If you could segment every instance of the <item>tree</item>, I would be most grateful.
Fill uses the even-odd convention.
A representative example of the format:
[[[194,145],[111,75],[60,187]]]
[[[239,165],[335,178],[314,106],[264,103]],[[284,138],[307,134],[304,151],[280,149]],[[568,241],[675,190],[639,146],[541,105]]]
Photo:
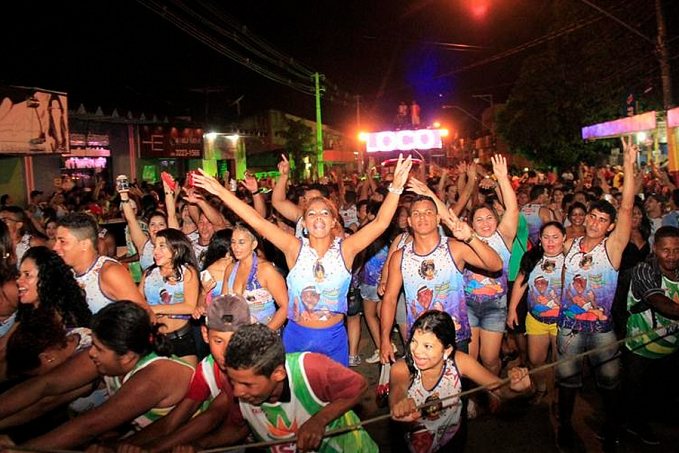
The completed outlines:
[[[650,108],[659,105],[659,82],[650,76],[659,67],[648,44],[607,18],[601,17],[593,23],[554,39],[543,50],[525,59],[519,78],[510,95],[505,108],[497,116],[498,131],[505,139],[513,151],[526,156],[535,162],[559,166],[569,166],[581,161],[591,162],[610,148],[610,141],[583,142],[580,129],[585,125],[617,119],[622,116],[625,96],[630,92],[651,89],[644,100]],[[559,30],[586,17],[595,17],[592,10],[574,8],[574,2],[561,0],[553,3],[554,29]],[[622,9],[615,12],[620,18],[632,12]]]
[[[293,180],[300,181],[304,178],[305,167],[303,158],[308,157],[314,167],[317,160],[313,152],[314,137],[312,129],[304,124],[303,120],[294,120],[287,118],[287,128],[280,134],[285,141],[285,148],[291,164],[291,175]]]

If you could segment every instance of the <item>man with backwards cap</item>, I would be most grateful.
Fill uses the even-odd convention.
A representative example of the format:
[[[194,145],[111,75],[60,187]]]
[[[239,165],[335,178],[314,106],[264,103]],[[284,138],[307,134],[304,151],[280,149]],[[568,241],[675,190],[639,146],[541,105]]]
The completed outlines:
[[[234,404],[233,389],[226,375],[225,355],[227,346],[231,338],[240,327],[256,322],[251,316],[247,302],[242,296],[234,294],[216,296],[207,308],[205,323],[201,328],[203,339],[209,345],[211,354],[199,363],[185,397],[169,414],[125,442],[147,447],[150,452],[168,451],[176,445],[189,444],[202,448],[233,443],[245,437],[249,431],[246,427],[236,430],[221,430],[209,435],[221,422],[226,420]],[[205,411],[192,419],[190,418],[201,408]]]

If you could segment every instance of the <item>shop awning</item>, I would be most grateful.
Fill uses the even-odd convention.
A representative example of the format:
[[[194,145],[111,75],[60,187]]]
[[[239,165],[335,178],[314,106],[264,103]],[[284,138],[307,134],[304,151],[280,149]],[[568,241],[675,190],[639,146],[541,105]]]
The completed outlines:
[[[646,113],[616,120],[588,126],[582,127],[582,139],[589,140],[618,137],[626,134],[630,134],[644,131],[648,131],[656,129],[656,112],[652,111]]]

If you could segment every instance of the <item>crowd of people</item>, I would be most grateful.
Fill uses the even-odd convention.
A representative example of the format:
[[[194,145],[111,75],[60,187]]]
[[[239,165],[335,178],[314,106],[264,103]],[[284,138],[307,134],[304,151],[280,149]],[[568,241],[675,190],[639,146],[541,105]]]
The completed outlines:
[[[1,447],[89,448],[93,451],[182,451],[258,441],[277,441],[270,451],[377,452],[379,447],[363,428],[328,436],[324,433],[360,422],[354,411],[369,384],[354,368],[364,362],[390,368],[389,411],[401,434],[392,447],[419,453],[464,449],[466,423],[480,410],[496,408],[499,399],[522,395],[529,404],[550,404],[558,418],[556,445],[567,450],[577,436],[572,423],[576,394],[583,385],[583,363],[588,362],[603,400],[606,421],[597,434],[606,450],[613,450],[625,430],[647,444],[658,444],[647,418],[656,397],[673,391],[666,377],[676,368],[679,334],[679,191],[665,171],[655,166],[637,167],[637,146],[624,140],[623,166],[578,167],[577,172],[512,174],[505,157],[496,154],[488,165],[461,162],[453,168],[414,166],[411,159],[400,156],[392,172],[345,175],[337,169],[317,183],[290,183],[290,164],[283,155],[277,181],[247,175],[236,189],[200,170],[179,181],[164,173],[159,183],[108,188],[103,181],[93,190],[59,190],[48,200],[34,190],[25,209],[3,196],[0,217],[0,423]],[[114,235],[101,225],[112,218],[125,219],[125,247],[117,247]],[[459,399],[458,392],[479,385],[485,398]],[[361,322],[364,318],[372,347],[361,356]],[[556,371],[528,372],[551,362]],[[505,367],[512,358],[519,367]]]

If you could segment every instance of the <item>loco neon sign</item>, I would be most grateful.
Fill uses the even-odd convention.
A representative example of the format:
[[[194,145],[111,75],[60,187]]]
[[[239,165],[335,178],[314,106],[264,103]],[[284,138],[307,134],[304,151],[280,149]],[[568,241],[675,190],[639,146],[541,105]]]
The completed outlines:
[[[443,129],[422,129],[418,130],[385,131],[365,134],[362,138],[367,142],[367,152],[392,151],[398,150],[403,151],[416,149],[423,150],[443,147],[441,137],[447,135],[447,130]]]

